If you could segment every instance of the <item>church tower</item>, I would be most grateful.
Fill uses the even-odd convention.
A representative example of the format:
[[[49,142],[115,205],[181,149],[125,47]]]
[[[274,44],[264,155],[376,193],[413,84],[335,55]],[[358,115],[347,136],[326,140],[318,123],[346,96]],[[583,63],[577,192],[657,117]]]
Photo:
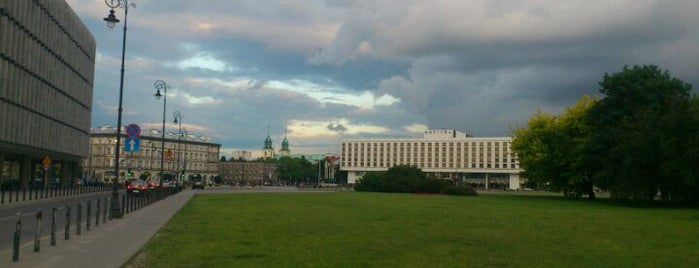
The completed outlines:
[[[268,134],[264,142],[264,146],[262,151],[263,153],[263,158],[268,159],[270,158],[274,158],[275,155],[274,150],[272,146],[272,141],[269,130],[269,126],[268,128]]]
[[[285,132],[284,138],[282,142],[280,153],[281,156],[289,156],[291,152],[290,153],[289,144],[286,133]]]

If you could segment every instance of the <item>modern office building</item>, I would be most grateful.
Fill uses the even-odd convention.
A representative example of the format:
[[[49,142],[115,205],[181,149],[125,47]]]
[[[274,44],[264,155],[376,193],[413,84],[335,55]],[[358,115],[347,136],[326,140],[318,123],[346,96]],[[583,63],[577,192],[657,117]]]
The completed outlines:
[[[31,179],[47,177],[60,178],[65,186],[80,175],[79,164],[81,159],[88,156],[89,136],[93,89],[96,43],[93,36],[67,3],[62,0],[36,0],[32,1],[14,0],[2,0],[0,4],[0,180],[18,180],[25,188]]]
[[[189,133],[182,135],[178,133],[165,132],[165,153],[162,157],[165,162],[161,162],[162,131],[150,129],[141,131],[138,151],[127,150],[123,147],[120,151],[120,180],[128,177],[152,179],[159,178],[161,163],[165,174],[177,175],[182,180],[186,180],[199,175],[209,181],[219,174],[217,164],[219,160],[220,149],[221,145],[212,142],[211,138]],[[82,164],[85,175],[88,179],[108,182],[114,180],[115,172],[116,127],[107,125],[91,129],[89,156],[85,158]],[[128,146],[125,142],[126,132],[123,128],[121,145]]]
[[[401,165],[413,165],[419,167],[422,171],[440,178],[449,179],[457,183],[469,184],[476,188],[487,189],[521,189],[521,185],[524,181],[519,175],[521,171],[517,158],[511,150],[511,137],[476,137],[453,130],[426,130],[422,138],[370,139],[358,139],[346,140],[342,142],[340,162],[341,170],[347,172],[348,183],[354,183],[367,172],[376,171],[385,171],[392,166]]]

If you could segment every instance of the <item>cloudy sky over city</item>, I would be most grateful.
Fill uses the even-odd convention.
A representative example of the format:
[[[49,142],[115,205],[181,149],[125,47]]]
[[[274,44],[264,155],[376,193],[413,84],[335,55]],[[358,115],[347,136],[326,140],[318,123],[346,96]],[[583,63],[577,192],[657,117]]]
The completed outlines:
[[[512,128],[522,126],[536,109],[557,114],[584,95],[598,94],[598,83],[604,74],[619,71],[625,65],[654,64],[696,87],[699,83],[699,2],[694,0],[472,0],[383,0],[189,0],[131,0],[137,7],[129,8],[125,75],[123,124],[137,123],[144,129],[161,129],[163,103],[154,98],[156,79],[167,81],[167,130],[178,131],[171,114],[177,110],[184,115],[183,126],[188,132],[208,136],[222,146],[222,155],[229,155],[232,150],[260,150],[269,128],[277,151],[286,132],[293,153],[338,153],[341,139],[385,137],[420,137],[425,129],[454,129],[480,136],[509,136]],[[95,37],[97,48],[91,125],[116,125],[124,9],[114,12],[121,22],[115,29],[108,29],[103,20],[110,10],[102,0],[67,0]]]

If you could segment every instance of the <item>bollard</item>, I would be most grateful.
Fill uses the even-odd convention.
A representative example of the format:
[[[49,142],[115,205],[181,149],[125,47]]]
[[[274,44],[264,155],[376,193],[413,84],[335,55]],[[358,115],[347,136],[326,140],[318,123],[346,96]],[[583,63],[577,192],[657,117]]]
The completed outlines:
[[[87,205],[86,212],[86,231],[88,231],[90,230],[91,212],[91,201],[87,201],[86,204]]]
[[[106,197],[104,198],[103,215],[103,223],[106,223],[107,217],[106,218],[107,214],[107,207],[109,203],[108,202],[108,198]]]
[[[77,212],[76,223],[76,235],[81,235],[81,225],[82,207],[82,203],[78,203],[76,208]]]
[[[13,256],[12,258],[13,262],[17,262],[19,259],[19,246],[20,242],[21,224],[21,213],[17,212],[16,230],[14,235],[13,246]]]
[[[112,203],[114,202],[113,199],[114,198],[108,197],[105,198],[110,201],[107,203],[109,204],[108,217],[111,222],[113,218],[112,206],[114,205]]]
[[[96,200],[96,204],[95,215],[96,215],[95,220],[95,227],[97,227],[99,226],[100,218],[100,210],[101,200],[99,198]]]
[[[42,215],[42,211],[40,208],[37,212],[36,217],[36,228],[34,244],[34,252],[39,252],[40,250],[40,243],[41,231]]]
[[[65,226],[64,240],[69,240],[70,238],[69,232],[70,228],[71,208],[69,204],[66,204]]]
[[[126,202],[127,200],[128,194],[122,197],[120,197],[122,202],[121,211],[121,215],[125,215],[127,212]]]
[[[51,233],[51,239],[50,244],[51,246],[55,246],[56,242],[56,213],[57,209],[58,208],[54,207],[52,209],[52,214]]]

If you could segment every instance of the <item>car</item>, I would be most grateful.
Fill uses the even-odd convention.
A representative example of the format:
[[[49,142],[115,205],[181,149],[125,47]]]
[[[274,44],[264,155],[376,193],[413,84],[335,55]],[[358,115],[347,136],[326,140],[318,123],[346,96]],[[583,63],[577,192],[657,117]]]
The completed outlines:
[[[160,185],[158,181],[148,181],[147,183],[149,191],[150,190],[155,189],[159,187],[159,185]]]
[[[174,184],[172,180],[168,178],[163,178],[162,181],[162,187],[165,188],[170,188],[174,186]]]
[[[200,178],[194,178],[193,180],[192,189],[202,189],[202,191],[205,187],[205,183],[204,179],[199,177]]]
[[[142,180],[131,180],[129,184],[127,184],[126,188],[127,194],[136,195],[142,195],[147,193],[148,189],[148,184],[146,181]]]

